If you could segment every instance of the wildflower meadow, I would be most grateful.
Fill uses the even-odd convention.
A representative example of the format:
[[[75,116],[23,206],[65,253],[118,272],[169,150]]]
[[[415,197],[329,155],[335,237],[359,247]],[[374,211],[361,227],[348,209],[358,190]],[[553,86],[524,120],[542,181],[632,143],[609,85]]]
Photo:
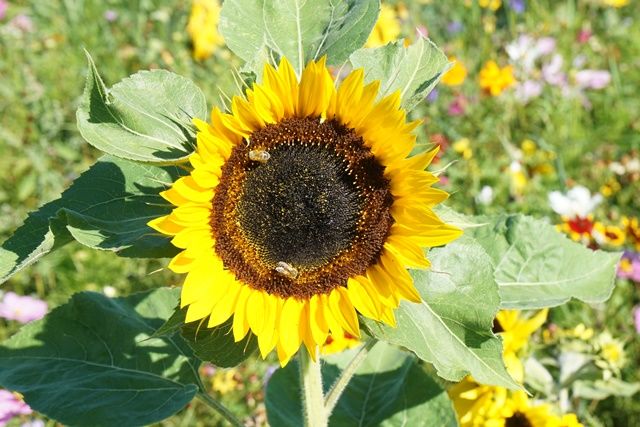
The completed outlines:
[[[0,1],[0,426],[331,426],[592,427],[640,426],[640,97],[640,4],[635,0],[313,0],[106,0]]]

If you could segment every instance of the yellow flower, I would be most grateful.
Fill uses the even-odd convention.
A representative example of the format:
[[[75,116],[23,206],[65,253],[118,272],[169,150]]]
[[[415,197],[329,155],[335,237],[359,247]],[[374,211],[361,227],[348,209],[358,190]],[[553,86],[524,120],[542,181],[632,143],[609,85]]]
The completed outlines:
[[[462,155],[464,159],[470,159],[474,153],[470,147],[470,140],[467,138],[461,138],[461,139],[453,143],[452,147],[454,151]]]
[[[588,328],[582,323],[580,323],[573,329],[569,335],[584,341],[588,341],[592,338],[594,334],[594,330],[592,328]]]
[[[365,47],[371,48],[385,45],[397,39],[401,31],[400,25],[397,14],[394,9],[386,4],[382,4],[378,19],[365,45]]]
[[[600,222],[595,222],[592,233],[594,238],[599,244],[604,245],[608,245],[618,247],[624,245],[626,237],[625,232],[623,229],[617,226],[609,225],[605,225]]]
[[[264,359],[275,347],[281,364],[285,365],[304,343],[312,358],[330,334],[360,336],[358,314],[395,326],[394,312],[401,300],[422,301],[406,268],[426,268],[430,265],[424,254],[424,248],[442,245],[458,237],[462,231],[440,220],[431,209],[449,196],[446,192],[432,187],[439,179],[427,170],[436,150],[408,157],[415,145],[414,129],[420,122],[407,122],[399,91],[377,101],[379,81],[364,85],[364,70],[353,70],[337,88],[323,60],[309,63],[298,80],[290,63],[283,58],[278,69],[266,64],[262,82],[247,90],[245,97],[234,97],[228,114],[214,107],[210,124],[196,119],[197,149],[189,158],[192,170],[160,195],[175,206],[171,214],[150,221],[151,228],[173,237],[172,243],[182,250],[168,265],[173,272],[187,274],[181,293],[181,307],[187,307],[186,322],[198,322],[204,327],[217,327],[232,317],[233,338],[239,342],[252,330]]]
[[[512,393],[501,408],[495,412],[491,418],[485,424],[486,427],[507,427],[516,426],[539,427],[546,427],[554,417],[551,412],[550,404],[542,404],[532,405],[529,399],[524,391],[517,391]]]
[[[506,398],[507,392],[505,388],[492,386],[481,385],[475,382],[471,376],[467,376],[460,382],[450,387],[447,391],[453,403],[460,426],[461,427],[471,427],[482,426],[495,410],[496,402],[503,402]]]
[[[444,85],[451,86],[457,86],[461,85],[464,81],[467,75],[467,69],[464,64],[455,57],[449,57],[449,60],[454,63],[452,67],[445,73],[441,80]]]
[[[321,354],[327,355],[341,352],[348,349],[358,346],[361,342],[359,339],[345,332],[345,333],[341,335],[337,335],[329,334],[325,342],[320,349]]]
[[[487,8],[492,10],[495,11],[500,8],[501,4],[502,6],[502,1],[500,0],[478,0],[479,5],[483,8]]]
[[[224,42],[222,37],[217,30],[220,12],[220,7],[217,0],[194,0],[193,3],[187,27],[187,31],[193,43],[193,57],[198,60],[203,60],[211,56],[218,47],[223,45]]]
[[[494,322],[494,332],[498,333],[502,338],[503,344],[503,357],[509,373],[517,381],[522,383],[524,379],[524,368],[518,356],[518,352],[522,350],[528,343],[531,335],[543,325],[546,320],[548,313],[548,309],[544,309],[530,317],[523,316],[522,312],[515,310],[503,310],[498,313]]]
[[[513,68],[511,65],[500,68],[495,61],[491,60],[486,62],[480,72],[479,80],[481,88],[492,96],[498,96],[506,89],[513,85],[516,81],[513,72]]]
[[[602,0],[602,4],[609,7],[620,8],[625,6],[629,4],[631,0]]]
[[[636,251],[640,251],[640,221],[635,217],[630,218],[628,217],[622,217],[622,224],[624,228],[630,244],[633,245]]]
[[[234,377],[236,371],[233,369],[223,371],[217,371],[214,375],[212,382],[212,386],[213,390],[223,395],[227,393],[236,389],[238,385],[238,381]]]
[[[576,415],[572,413],[564,415],[560,417],[553,417],[547,425],[547,427],[584,427],[582,423],[579,422]]]
[[[533,156],[536,152],[537,151],[537,147],[536,143],[529,139],[526,139],[521,142],[521,149],[525,156],[529,156],[529,157]]]
[[[616,371],[623,367],[626,363],[626,355],[624,351],[624,345],[620,340],[613,338],[609,332],[605,331],[600,335],[596,341],[596,346],[602,359],[606,364],[606,365],[597,362],[595,363],[602,367],[609,367]]]
[[[513,161],[510,165],[508,171],[510,179],[510,191],[512,195],[517,197],[522,196],[527,186],[528,182],[528,178],[521,163],[517,161]]]

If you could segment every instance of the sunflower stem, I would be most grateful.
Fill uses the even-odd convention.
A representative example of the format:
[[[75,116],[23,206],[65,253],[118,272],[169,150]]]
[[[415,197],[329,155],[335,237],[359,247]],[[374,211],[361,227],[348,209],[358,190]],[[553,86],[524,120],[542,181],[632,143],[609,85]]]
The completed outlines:
[[[221,403],[212,398],[211,396],[204,392],[198,392],[197,395],[205,404],[217,412],[222,416],[229,422],[231,426],[236,427],[244,427],[244,424],[226,407]]]
[[[324,405],[328,416],[331,414],[342,394],[358,368],[366,358],[370,350],[377,342],[376,340],[368,339],[345,368],[332,386],[326,396]]]
[[[319,353],[316,347],[315,362],[306,350],[299,351],[299,361],[301,384],[303,391],[303,405],[305,414],[305,427],[327,427],[328,423],[328,418],[324,403],[321,369]]]

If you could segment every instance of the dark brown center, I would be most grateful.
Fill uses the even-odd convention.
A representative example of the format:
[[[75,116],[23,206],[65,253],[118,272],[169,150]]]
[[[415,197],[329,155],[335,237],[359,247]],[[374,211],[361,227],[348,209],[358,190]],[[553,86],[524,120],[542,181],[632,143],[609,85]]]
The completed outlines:
[[[254,132],[246,144],[236,146],[222,169],[222,175],[214,197],[211,221],[217,254],[240,281],[250,286],[284,298],[293,297],[307,299],[316,294],[328,293],[337,286],[345,286],[349,277],[364,273],[367,267],[377,260],[392,223],[389,210],[393,201],[383,167],[355,132],[332,120],[323,122],[316,118],[290,118]]]
[[[526,415],[520,412],[515,412],[513,415],[505,420],[505,427],[533,427]]]

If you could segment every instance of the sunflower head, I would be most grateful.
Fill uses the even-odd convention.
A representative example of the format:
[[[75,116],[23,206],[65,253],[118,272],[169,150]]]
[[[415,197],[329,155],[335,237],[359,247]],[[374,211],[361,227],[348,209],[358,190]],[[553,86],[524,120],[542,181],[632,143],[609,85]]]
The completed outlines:
[[[263,81],[232,100],[230,112],[213,109],[210,124],[197,120],[197,149],[190,157],[191,173],[175,182],[162,196],[175,206],[171,214],[151,221],[149,225],[162,233],[173,236],[172,243],[183,250],[168,265],[174,272],[187,273],[181,296],[181,307],[188,306],[186,321],[214,327],[233,317],[233,335],[238,342],[250,331],[255,334],[263,357],[276,347],[281,364],[285,364],[304,342],[313,357],[329,335],[359,337],[358,313],[394,326],[394,310],[402,299],[421,301],[407,268],[429,267],[423,248],[445,244],[460,235],[461,231],[442,222],[431,209],[448,195],[432,186],[439,179],[425,170],[436,151],[408,157],[414,146],[416,122],[407,122],[398,92],[377,101],[379,82],[365,84],[362,70],[353,71],[337,88],[323,61],[310,62],[298,80],[288,60],[283,59],[279,67],[265,66]]]

